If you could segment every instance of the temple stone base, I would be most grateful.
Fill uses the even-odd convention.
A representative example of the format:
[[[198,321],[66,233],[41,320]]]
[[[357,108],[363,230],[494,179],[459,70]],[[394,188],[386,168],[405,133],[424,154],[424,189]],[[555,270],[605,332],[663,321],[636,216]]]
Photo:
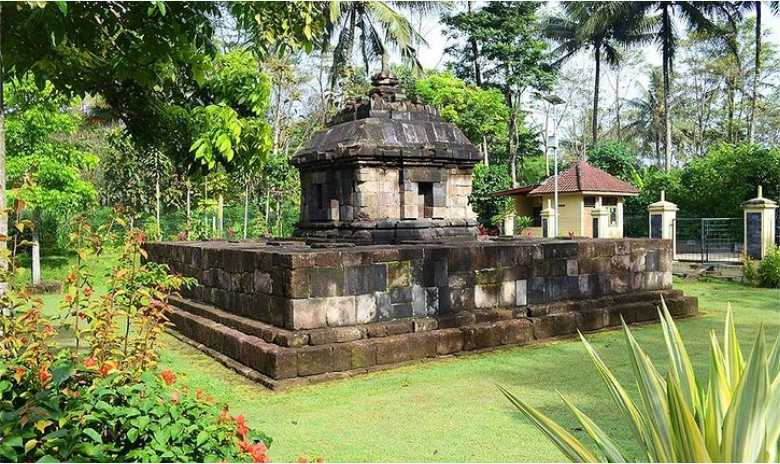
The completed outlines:
[[[509,345],[517,345],[620,325],[621,317],[629,323],[655,321],[662,296],[676,318],[697,314],[697,300],[671,288],[671,242],[663,240],[621,239],[545,240],[494,240],[428,242],[424,244],[358,246],[347,244],[296,241],[242,242],[175,242],[146,244],[149,259],[170,265],[172,271],[197,278],[199,284],[172,301],[175,308],[171,318],[179,335],[228,365],[267,386],[275,388],[336,378],[419,360]]]
[[[475,240],[478,234],[477,220],[439,219],[418,219],[416,220],[398,220],[354,221],[342,224],[326,222],[322,223],[315,222],[298,224],[295,231],[295,236],[310,239],[342,240],[357,244],[398,244],[411,241],[432,241],[444,239]]]

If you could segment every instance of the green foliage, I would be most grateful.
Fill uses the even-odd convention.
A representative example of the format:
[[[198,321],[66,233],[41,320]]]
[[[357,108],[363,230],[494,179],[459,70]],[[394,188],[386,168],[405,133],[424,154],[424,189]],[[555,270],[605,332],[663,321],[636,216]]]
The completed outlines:
[[[763,185],[765,197],[775,200],[780,200],[780,148],[774,147],[770,148],[747,144],[737,145],[721,144],[712,148],[705,157],[694,159],[683,170],[681,175],[682,197],[669,200],[678,202],[682,213],[694,214],[698,217],[738,217],[742,215],[741,204],[756,195],[757,185]]]
[[[141,261],[144,235],[136,230],[131,230],[122,244],[118,261],[106,277],[107,291],[99,296],[93,289],[93,277],[85,264],[87,257],[99,255],[113,237],[110,226],[94,231],[82,217],[72,229],[71,237],[77,260],[64,282],[59,329],[43,315],[43,301],[9,287],[0,297],[2,305],[9,312],[0,319],[0,419],[0,457],[10,461],[163,461],[266,461],[268,437],[251,431],[241,416],[232,419],[226,408],[220,410],[201,392],[175,388],[176,376],[171,370],[156,372],[160,335],[168,325],[168,296],[192,280],[169,274],[166,266]],[[55,338],[72,334],[76,347]],[[119,331],[119,319],[125,324],[124,336]],[[7,281],[8,273],[2,270],[2,280]]]
[[[449,48],[448,52],[456,57],[456,61],[451,63],[457,76],[474,81],[473,68],[474,57],[468,39],[473,39],[479,44],[483,81],[503,89],[520,90],[530,88],[545,89],[551,85],[555,77],[555,71],[548,63],[548,46],[541,36],[537,12],[542,4],[530,2],[502,2],[494,1],[470,14],[465,12],[442,18],[442,22],[448,27],[448,37],[463,44]]]
[[[505,388],[499,387],[505,396],[550,439],[571,460],[577,462],[624,462],[635,459],[648,462],[777,462],[780,441],[780,418],[774,413],[780,393],[780,338],[767,350],[763,325],[759,331],[748,360],[744,359],[738,342],[730,308],[727,312],[723,344],[711,333],[709,376],[702,381],[697,376],[681,337],[663,299],[659,313],[669,358],[669,368],[664,376],[655,368],[646,352],[641,348],[627,325],[623,324],[629,355],[641,401],[635,402],[589,343],[581,337],[599,375],[606,384],[617,407],[628,422],[641,454],[632,458],[591,419],[564,397],[564,402],[596,446],[590,449],[564,428]]]
[[[271,127],[265,120],[270,92],[270,80],[264,73],[258,72],[259,64],[253,54],[248,51],[238,49],[217,56],[201,79],[203,87],[212,94],[213,104],[195,108],[193,115],[198,129],[193,143],[190,149],[197,160],[212,170],[218,165],[230,167],[236,164],[249,171],[264,161],[271,148]]]
[[[485,227],[491,229],[501,226],[500,221],[503,212],[511,208],[511,200],[507,197],[498,197],[491,195],[498,191],[507,189],[511,187],[511,180],[506,166],[498,165],[485,166],[481,164],[475,167],[472,182],[472,192],[469,198],[469,202],[477,215],[480,223]]]
[[[757,263],[747,257],[743,258],[744,273],[745,281],[752,285],[769,288],[780,288],[780,247],[774,247],[768,251],[765,257]]]
[[[493,143],[505,143],[507,131],[507,123],[509,116],[509,109],[502,94],[497,89],[483,89],[467,83],[448,72],[434,72],[429,74],[423,79],[417,80],[415,87],[416,93],[423,102],[432,105],[438,109],[442,118],[453,123],[460,128],[473,144],[478,145],[486,138]]]
[[[620,179],[630,183],[636,182],[638,174],[637,170],[638,160],[637,154],[628,144],[618,141],[609,140],[600,142],[594,147],[590,147],[587,152],[587,158],[589,163],[598,168]]]
[[[97,156],[78,142],[82,119],[68,107],[69,100],[56,91],[50,83],[46,82],[39,88],[30,74],[23,78],[14,80],[5,87],[9,113],[6,120],[7,151],[6,168],[7,187],[14,189],[10,192],[9,199],[24,201],[35,219],[36,226],[45,233],[49,242],[56,238],[58,229],[64,225],[72,215],[95,204],[97,199],[96,188],[87,178],[99,163]]]

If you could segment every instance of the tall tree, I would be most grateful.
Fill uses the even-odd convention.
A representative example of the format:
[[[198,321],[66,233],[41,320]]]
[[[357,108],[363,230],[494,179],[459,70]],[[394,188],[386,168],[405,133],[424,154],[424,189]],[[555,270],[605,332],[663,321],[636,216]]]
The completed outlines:
[[[325,44],[329,44],[332,38],[336,38],[336,44],[334,48],[330,76],[331,92],[335,89],[339,81],[344,75],[345,69],[352,65],[354,49],[356,44],[359,48],[366,76],[369,76],[369,65],[379,59],[383,60],[383,69],[388,66],[390,46],[396,48],[404,59],[410,61],[417,69],[421,68],[417,55],[416,47],[426,42],[405,15],[408,11],[433,12],[441,9],[443,4],[436,2],[396,2],[376,0],[354,0],[350,1],[334,0],[326,4],[329,9]]]
[[[461,14],[443,18],[443,22],[452,28],[449,37],[454,39],[475,37],[482,45],[480,51],[483,85],[500,89],[510,110],[507,133],[511,177],[514,185],[518,185],[518,165],[523,163],[518,158],[518,131],[522,124],[521,119],[522,100],[529,89],[548,89],[556,75],[548,62],[548,46],[541,37],[537,11],[542,4],[530,2],[491,2],[479,10],[470,14]],[[458,77],[469,78],[473,76],[472,53],[471,47],[467,45],[448,47],[448,52],[457,59],[452,65]]]
[[[550,17],[546,20],[544,28],[545,35],[558,43],[558,47],[552,52],[560,58],[553,64],[558,65],[572,57],[580,50],[592,50],[595,66],[592,123],[592,145],[597,144],[599,125],[599,99],[602,56],[607,63],[614,66],[621,60],[620,48],[633,45],[648,40],[647,35],[641,32],[641,18],[637,17],[627,18],[639,21],[631,22],[622,17],[620,21],[611,13],[616,6],[610,2],[563,2],[561,6],[563,14]]]
[[[664,106],[664,166],[667,171],[671,169],[672,161],[672,127],[670,103],[671,81],[674,59],[680,35],[675,26],[675,17],[681,18],[691,30],[703,33],[711,33],[717,29],[714,23],[708,16],[716,10],[722,9],[723,5],[719,2],[667,1],[662,0],[643,2],[622,2],[614,8],[610,9],[609,14],[613,22],[626,21],[636,24],[642,24],[647,33],[658,44],[662,54],[663,96]]]

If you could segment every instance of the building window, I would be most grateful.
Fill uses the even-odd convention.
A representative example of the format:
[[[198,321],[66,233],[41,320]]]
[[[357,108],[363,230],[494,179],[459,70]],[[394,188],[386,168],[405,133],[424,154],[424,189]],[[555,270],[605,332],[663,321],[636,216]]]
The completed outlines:
[[[592,196],[585,196],[584,199],[584,206],[587,208],[594,208],[596,205],[596,197]]]
[[[427,218],[433,218],[433,183],[429,182],[420,182],[418,185],[418,196],[419,200],[418,204],[420,209],[418,217]]]
[[[618,201],[617,197],[604,197],[602,201],[602,205],[605,206],[617,206],[618,202]]]
[[[532,210],[532,227],[541,227],[542,225],[542,216],[541,218],[542,207],[533,207]]]
[[[613,225],[617,225],[617,208],[615,207],[609,207],[608,210],[609,208],[610,225],[615,226]]]

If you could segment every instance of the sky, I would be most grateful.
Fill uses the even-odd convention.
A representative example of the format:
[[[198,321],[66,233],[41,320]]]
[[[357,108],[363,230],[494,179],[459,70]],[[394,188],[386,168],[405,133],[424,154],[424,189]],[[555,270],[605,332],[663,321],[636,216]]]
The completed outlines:
[[[443,69],[448,61],[453,59],[445,53],[446,46],[452,45],[444,35],[442,24],[435,18],[413,18],[413,22],[428,44],[418,47],[418,58],[425,69]],[[769,13],[769,8],[765,5],[763,9],[762,23],[765,41],[780,45],[780,16],[774,16]],[[642,48],[642,55],[648,67],[653,66],[660,66],[661,62],[660,52],[656,45],[649,45]],[[605,102],[613,98],[613,94],[609,84],[608,76],[603,75],[600,94]],[[571,61],[570,66],[583,67],[592,65],[590,55],[582,53]],[[636,96],[647,83],[648,78],[643,74],[637,77],[636,84],[626,97]],[[544,118],[543,112],[538,108],[529,114],[535,124],[540,127]],[[455,1],[454,11],[465,11],[465,1]],[[550,2],[542,8],[546,10],[556,8],[558,2]],[[473,6],[476,10],[487,2],[477,1]],[[609,74],[608,70],[603,74]]]

